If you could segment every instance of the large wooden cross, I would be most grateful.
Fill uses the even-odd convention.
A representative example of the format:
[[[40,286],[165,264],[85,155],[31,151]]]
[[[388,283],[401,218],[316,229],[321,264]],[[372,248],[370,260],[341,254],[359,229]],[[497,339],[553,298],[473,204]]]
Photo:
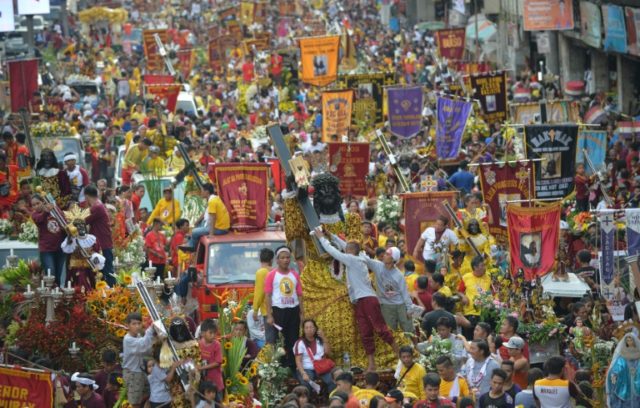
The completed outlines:
[[[266,128],[273,143],[278,158],[287,178],[288,178],[293,174],[291,164],[292,156],[282,131],[279,125],[273,125]],[[298,199],[306,224],[310,231],[312,231],[317,227],[321,226],[320,220],[311,202],[307,196],[301,199]],[[312,239],[317,251],[321,256],[326,254],[326,252],[316,237],[312,235]]]
[[[410,182],[406,179],[404,175],[400,169],[397,162],[396,157],[390,147],[381,129],[376,129],[376,136],[379,142],[385,153],[388,157],[390,165],[397,179],[401,189],[402,189],[401,193],[411,193],[411,186]]]

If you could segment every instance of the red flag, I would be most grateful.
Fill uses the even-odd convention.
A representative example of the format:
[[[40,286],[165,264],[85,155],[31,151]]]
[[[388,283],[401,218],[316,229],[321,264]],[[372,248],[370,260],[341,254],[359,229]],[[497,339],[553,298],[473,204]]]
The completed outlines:
[[[192,68],[192,48],[188,48],[186,49],[182,49],[176,52],[178,59],[178,66],[184,78],[189,78]]]
[[[533,208],[526,208],[511,204],[507,204],[507,216],[511,266],[511,270],[515,277],[519,269],[523,269],[526,281],[530,281],[551,271],[554,267],[559,245],[560,221],[560,215],[561,207],[559,202],[548,206]]]
[[[29,109],[33,99],[33,95],[38,89],[38,59],[24,60],[8,62],[9,68],[11,103],[12,112],[17,112],[24,108]]]
[[[329,171],[340,179],[340,190],[343,195],[348,196],[365,196],[367,191],[366,188],[366,177],[369,171],[369,143],[329,143],[329,156],[331,160]]]
[[[179,84],[155,84],[151,85],[146,85],[146,92],[153,95],[156,103],[161,103],[164,99],[166,108],[170,111],[174,113],[177,102],[178,96],[181,90],[182,86]]]
[[[145,74],[144,77],[144,81],[145,85],[166,84],[173,84],[175,80],[173,76],[172,75],[164,74]]]

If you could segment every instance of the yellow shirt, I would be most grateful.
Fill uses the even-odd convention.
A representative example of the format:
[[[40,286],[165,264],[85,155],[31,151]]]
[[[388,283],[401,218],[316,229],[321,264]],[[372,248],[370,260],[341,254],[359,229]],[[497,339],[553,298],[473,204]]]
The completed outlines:
[[[374,389],[361,389],[356,392],[353,392],[353,396],[357,399],[361,406],[361,407],[368,408],[371,400],[372,399],[377,396],[384,398],[384,395],[378,391]]]
[[[230,227],[230,217],[227,209],[221,199],[217,196],[211,196],[208,202],[208,213],[216,216],[214,228],[218,230],[228,230]]]
[[[449,396],[452,387],[454,383],[454,381],[458,381],[458,386],[459,388],[457,397],[459,398],[470,396],[469,388],[465,378],[459,375],[452,381],[447,381],[441,378],[441,382],[439,390],[439,396],[450,399],[455,396]]]
[[[420,275],[418,273],[414,272],[404,277],[409,292],[411,292],[417,289],[416,284],[417,279]]]
[[[125,142],[124,140],[125,151],[128,151],[134,136],[134,132],[132,131],[128,131],[125,135]]]
[[[469,300],[468,304],[463,307],[463,315],[472,315],[479,316],[481,312],[474,307],[474,301],[480,290],[485,292],[491,290],[491,279],[486,272],[482,277],[477,277],[472,273],[463,276],[462,281],[465,289],[464,293]]]
[[[149,172],[154,173],[158,175],[161,175],[165,173],[165,161],[160,157],[150,158],[152,157],[147,157],[143,163],[142,167],[144,172]]]
[[[354,385],[351,388],[351,394],[354,395],[361,390],[360,388]],[[335,393],[337,390],[338,389],[334,389],[330,394],[330,397],[332,397]]]
[[[441,287],[437,292],[442,294],[447,297],[449,297],[453,294],[451,290],[448,286],[444,285],[446,286]]]
[[[145,118],[146,118],[146,114],[143,112],[139,112],[135,111],[130,115],[131,119],[135,119],[139,122],[137,123],[143,123]]]
[[[266,316],[266,305],[264,301],[264,283],[267,275],[269,271],[267,267],[261,267],[256,271],[255,282],[254,294],[253,299],[253,310],[255,315],[259,310],[262,316]]]
[[[378,240],[378,247],[380,247],[384,248],[388,239],[388,238],[386,235],[382,234],[380,234]]]
[[[180,218],[181,212],[180,206],[179,202],[175,199],[168,201],[164,198],[161,198],[158,202],[150,216],[147,222],[148,225],[151,225],[153,219],[157,218],[168,224],[172,224]]]
[[[422,381],[423,377],[426,375],[426,371],[424,367],[418,363],[414,363],[406,374],[404,373],[407,371],[407,367],[403,366],[399,376],[403,379],[401,383],[398,387],[403,391],[411,392],[417,396],[418,400],[424,400],[426,397]]]
[[[140,167],[144,160],[147,156],[149,150],[140,151],[140,147],[136,144],[128,149],[126,154],[125,154],[123,167],[126,168]]]

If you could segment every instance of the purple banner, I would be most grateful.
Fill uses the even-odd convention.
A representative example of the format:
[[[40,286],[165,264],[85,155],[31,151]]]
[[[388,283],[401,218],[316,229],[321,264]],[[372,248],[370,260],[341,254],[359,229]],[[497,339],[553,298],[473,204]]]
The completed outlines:
[[[404,88],[387,88],[388,104],[388,115],[391,133],[399,137],[409,138],[414,136],[420,132],[422,121],[423,97],[423,91],[421,87],[408,87]]]
[[[608,285],[613,281],[615,265],[614,256],[615,242],[616,226],[613,213],[605,213],[599,216],[601,239],[601,251],[602,253],[601,258],[600,271],[601,281]]]
[[[627,246],[628,256],[640,255],[640,209],[626,209],[625,212],[626,225],[627,239]]]
[[[466,125],[472,107],[472,103],[461,100],[450,99],[439,97],[437,101],[437,117],[436,140],[436,150],[437,154],[440,159],[448,159],[455,158],[458,154]]]

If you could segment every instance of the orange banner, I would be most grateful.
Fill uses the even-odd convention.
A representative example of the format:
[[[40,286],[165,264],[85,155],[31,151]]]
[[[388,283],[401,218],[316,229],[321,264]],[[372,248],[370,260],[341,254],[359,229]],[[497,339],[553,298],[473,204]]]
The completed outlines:
[[[2,388],[2,393],[0,393],[0,407],[51,407],[53,403],[53,390],[50,373],[38,373],[17,368],[13,369],[7,368],[0,368],[0,388]]]
[[[439,56],[451,60],[462,60],[464,55],[465,47],[465,34],[466,32],[464,28],[456,28],[452,29],[438,30],[436,33],[436,38]]]
[[[337,140],[332,140],[340,142],[343,136],[347,136],[351,121],[353,101],[354,94],[353,90],[340,90],[338,91],[327,91],[322,94],[322,112],[323,118],[322,123],[323,129],[322,138],[323,142],[330,142],[333,135],[337,135]]]
[[[333,82],[337,79],[340,41],[340,36],[331,36],[329,37],[320,37],[304,38],[299,40],[301,60],[301,81],[318,86],[325,86]]]
[[[256,51],[265,51],[270,49],[270,41],[271,37],[270,33],[261,33],[260,35],[256,35],[255,38],[249,39],[244,39],[245,52],[248,53],[254,49],[254,46]]]
[[[143,39],[144,53],[147,63],[147,70],[151,72],[164,70],[164,61],[158,50],[154,35],[158,34],[162,42],[166,46],[168,43],[168,33],[166,29],[159,29],[155,30],[143,30]]]
[[[572,1],[566,0],[524,0],[524,7],[523,17],[524,25],[524,31],[566,30],[570,30],[574,28],[573,10],[573,5]]]
[[[330,164],[329,171],[340,179],[340,191],[343,196],[366,196],[367,190],[366,177],[369,171],[369,143],[329,143],[329,150]]]

